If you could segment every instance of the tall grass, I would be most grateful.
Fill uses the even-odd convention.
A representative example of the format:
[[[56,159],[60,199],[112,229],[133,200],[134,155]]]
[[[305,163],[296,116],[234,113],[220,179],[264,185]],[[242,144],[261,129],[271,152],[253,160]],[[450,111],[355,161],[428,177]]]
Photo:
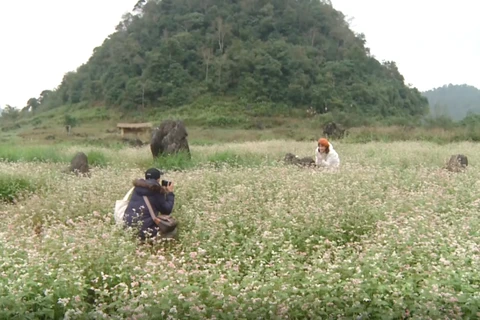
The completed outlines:
[[[10,145],[2,145],[0,149],[0,161],[17,162],[54,162],[52,163],[66,162],[67,159],[66,155],[62,153],[60,148],[53,147],[49,146],[32,146]]]
[[[104,152],[97,150],[90,150],[87,154],[86,153],[89,164],[89,165],[94,166],[102,167],[106,167],[109,161],[108,157],[106,156],[105,152]]]
[[[267,103],[245,104],[235,99],[221,99],[205,96],[191,104],[176,108],[153,108],[143,112],[109,109],[101,107],[91,107],[85,104],[64,106],[57,109],[43,111],[33,115],[26,115],[13,122],[0,121],[0,125],[4,131],[0,132],[0,141],[15,139],[28,143],[29,140],[45,142],[47,135],[56,135],[58,141],[66,142],[74,140],[94,147],[123,148],[118,136],[106,133],[105,127],[115,129],[116,121],[150,121],[155,118],[155,124],[167,119],[181,119],[186,123],[191,145],[200,145],[229,142],[256,141],[278,139],[288,139],[300,141],[314,141],[320,137],[326,122],[334,121],[349,129],[349,137],[344,141],[353,143],[375,141],[393,142],[398,141],[426,141],[438,143],[447,143],[463,141],[480,141],[480,117],[471,115],[458,123],[444,117],[411,117],[407,116],[384,118],[350,114],[337,111],[321,114],[313,114],[302,108],[290,108],[286,106]],[[66,136],[63,126],[64,117],[67,113],[80,122],[74,129],[75,133],[79,133],[86,137]],[[19,137],[26,137],[22,141]]]
[[[59,163],[68,163],[72,160],[76,153],[75,150],[82,149],[80,146],[73,147],[69,145],[49,146],[33,146],[5,145],[0,150],[0,161],[9,162],[36,162]],[[93,166],[106,166],[108,162],[115,159],[109,159],[106,154],[105,149],[85,147],[87,157],[90,165]]]
[[[41,189],[44,185],[44,181],[37,178],[34,172],[15,172],[13,169],[10,173],[0,171],[0,203],[3,202],[12,203],[24,199],[32,194],[36,193],[39,194]]]
[[[349,129],[348,134],[344,141],[350,143],[361,143],[377,141],[384,142],[409,141],[420,141],[431,142],[444,145],[452,142],[471,141],[475,142],[480,141],[480,128],[454,128],[450,129],[434,128],[419,128],[407,126],[390,126],[388,127],[361,127]]]

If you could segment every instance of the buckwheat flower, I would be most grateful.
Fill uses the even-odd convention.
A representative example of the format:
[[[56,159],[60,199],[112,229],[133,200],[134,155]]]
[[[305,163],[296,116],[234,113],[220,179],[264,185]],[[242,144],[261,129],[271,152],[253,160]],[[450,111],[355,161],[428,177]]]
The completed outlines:
[[[59,298],[57,303],[62,305],[64,307],[69,303],[70,299],[71,298]]]

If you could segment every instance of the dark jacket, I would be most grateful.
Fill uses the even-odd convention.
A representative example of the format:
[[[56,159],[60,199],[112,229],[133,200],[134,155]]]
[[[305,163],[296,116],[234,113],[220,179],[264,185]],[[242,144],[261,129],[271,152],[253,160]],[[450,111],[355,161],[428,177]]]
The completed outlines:
[[[142,196],[147,196],[156,217],[160,214],[169,215],[173,212],[175,193],[162,193],[162,188],[156,180],[150,180],[138,179],[133,182],[134,188],[133,192],[124,216],[125,221],[127,226],[134,227],[140,227],[139,231],[139,235],[143,240],[145,237],[145,231],[147,231],[154,236],[158,234],[158,229],[150,214],[147,206]]]

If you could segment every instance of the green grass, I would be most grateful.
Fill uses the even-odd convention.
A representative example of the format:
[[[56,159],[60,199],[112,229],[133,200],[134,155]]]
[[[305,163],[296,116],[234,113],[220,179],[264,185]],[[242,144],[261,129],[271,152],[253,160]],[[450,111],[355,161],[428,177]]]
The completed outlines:
[[[160,156],[154,159],[148,146],[140,148],[131,148],[124,146],[122,148],[112,147],[104,147],[95,145],[83,144],[76,145],[68,143],[66,144],[58,144],[54,146],[28,146],[10,145],[0,150],[0,160],[7,162],[34,162],[54,163],[68,165],[78,151],[82,151],[87,155],[89,166],[94,167],[121,166],[132,166],[144,169],[151,167],[157,167],[168,170],[183,170],[196,168],[204,166],[209,166],[220,167],[225,165],[234,167],[243,166],[258,166],[276,160],[270,157],[262,156],[253,152],[238,152],[230,150],[210,152],[206,154],[202,152],[202,148],[209,148],[214,146],[214,144],[209,144],[193,145],[192,148],[199,150],[191,152],[191,156],[182,152],[168,156]]]
[[[39,187],[38,183],[27,178],[25,173],[21,172],[21,176],[16,176],[15,173],[6,173],[0,172],[0,202],[12,202],[16,201],[20,198],[27,196],[31,193],[38,192]]]
[[[0,161],[9,162],[37,162],[58,163],[62,163],[66,164],[70,162],[76,153],[72,150],[66,149],[67,148],[78,148],[78,146],[75,147],[68,145],[46,146],[27,146],[11,145],[5,146],[0,149]],[[91,166],[98,166],[103,167],[107,166],[108,162],[112,160],[107,157],[105,153],[100,150],[90,150],[86,152],[90,167]]]
[[[90,150],[87,155],[87,158],[90,166],[106,167],[108,164],[108,160],[107,156],[103,152],[96,150]]]
[[[263,156],[253,152],[235,152],[230,150],[228,151],[223,151],[217,152],[207,157],[207,163],[211,164],[215,167],[220,167],[224,165],[231,167],[255,166],[264,165],[267,160],[273,161],[273,159]]]
[[[156,167],[168,170],[185,170],[205,167],[216,168],[220,168],[225,166],[232,167],[237,167],[246,166],[250,167],[264,165],[269,162],[273,162],[277,159],[271,157],[259,155],[255,153],[235,152],[230,150],[213,152],[208,154],[202,154],[201,148],[197,151],[194,151],[190,158],[187,153],[181,152],[180,153],[167,156],[160,156],[156,159],[142,158],[135,162],[136,166],[140,168]]]
[[[51,162],[55,163],[62,162],[66,162],[66,156],[59,152],[57,148],[49,146],[32,146],[10,145],[3,145],[0,149],[0,160],[4,161],[13,162]]]
[[[157,158],[150,161],[151,165],[146,165],[143,167],[151,166],[158,167],[163,169],[172,170],[183,170],[187,169],[192,168],[196,165],[195,159],[192,160],[187,153],[183,152],[168,156],[160,156]]]
[[[143,111],[133,110],[129,111],[99,106],[92,107],[84,104],[66,106],[23,117],[14,122],[0,119],[0,144],[12,141],[24,144],[48,144],[70,143],[112,148],[122,148],[123,144],[115,133],[117,122],[130,122],[147,121],[159,124],[166,119],[180,119],[185,122],[189,135],[189,142],[193,145],[202,145],[228,142],[263,141],[274,139],[287,139],[299,141],[316,141],[322,134],[324,125],[331,120],[341,124],[349,129],[345,142],[358,143],[373,141],[391,142],[398,141],[427,141],[441,144],[462,141],[480,141],[480,126],[477,119],[473,118],[464,123],[455,123],[446,119],[395,118],[383,119],[372,117],[363,117],[337,112],[325,114],[310,114],[304,109],[292,109],[285,106],[261,103],[248,105],[234,99],[225,98],[221,100],[206,96],[200,98],[194,103],[176,108],[149,108]],[[66,114],[70,122],[75,123],[72,135],[67,137],[64,126]],[[143,136],[142,140],[148,142],[149,136]],[[45,140],[49,136],[55,136],[53,140]]]

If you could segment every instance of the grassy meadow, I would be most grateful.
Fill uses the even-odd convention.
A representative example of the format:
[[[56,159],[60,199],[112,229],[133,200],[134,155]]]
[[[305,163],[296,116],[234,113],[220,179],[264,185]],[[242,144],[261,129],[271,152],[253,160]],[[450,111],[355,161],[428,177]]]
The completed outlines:
[[[347,129],[347,134],[344,143],[415,141],[421,140],[441,144],[469,141],[475,142],[480,141],[480,122],[474,117],[464,123],[457,123],[445,118],[431,115],[422,118],[416,117],[395,117],[386,119],[375,117],[355,115],[334,111],[330,113],[320,114],[308,109],[289,108],[281,105],[262,103],[251,105],[245,105],[234,99],[216,99],[205,97],[192,104],[174,108],[147,108],[143,110],[124,110],[101,105],[95,106],[83,103],[68,105],[48,110],[40,110],[34,113],[21,113],[14,117],[0,116],[0,144],[45,145],[71,144],[75,146],[79,144],[112,148],[125,145],[117,130],[117,123],[134,122],[152,122],[155,126],[168,119],[181,119],[186,125],[189,135],[189,143],[193,145],[211,145],[219,143],[236,143],[248,141],[269,141],[279,139],[299,141],[315,141],[327,123],[333,121]],[[150,142],[149,132],[137,136],[144,142]],[[64,124],[72,125],[72,135],[67,135]]]
[[[148,146],[140,148],[63,145],[12,145],[0,147],[0,251],[1,279],[0,319],[11,319],[364,319],[474,319],[480,317],[480,196],[479,145],[468,142],[442,145],[426,142],[405,142],[333,143],[341,158],[341,169],[333,171],[285,166],[281,160],[287,151],[302,156],[313,156],[316,141],[272,140],[266,141],[191,146],[192,161],[179,156],[153,161]],[[178,241],[166,241],[152,245],[138,245],[131,235],[115,226],[113,216],[114,200],[121,199],[138,177],[152,164],[166,171],[166,178],[176,182],[176,200],[174,214],[180,225]],[[88,154],[92,174],[89,179],[61,173],[78,150]],[[449,156],[456,153],[466,154],[470,164],[466,173],[449,173],[441,168]]]

